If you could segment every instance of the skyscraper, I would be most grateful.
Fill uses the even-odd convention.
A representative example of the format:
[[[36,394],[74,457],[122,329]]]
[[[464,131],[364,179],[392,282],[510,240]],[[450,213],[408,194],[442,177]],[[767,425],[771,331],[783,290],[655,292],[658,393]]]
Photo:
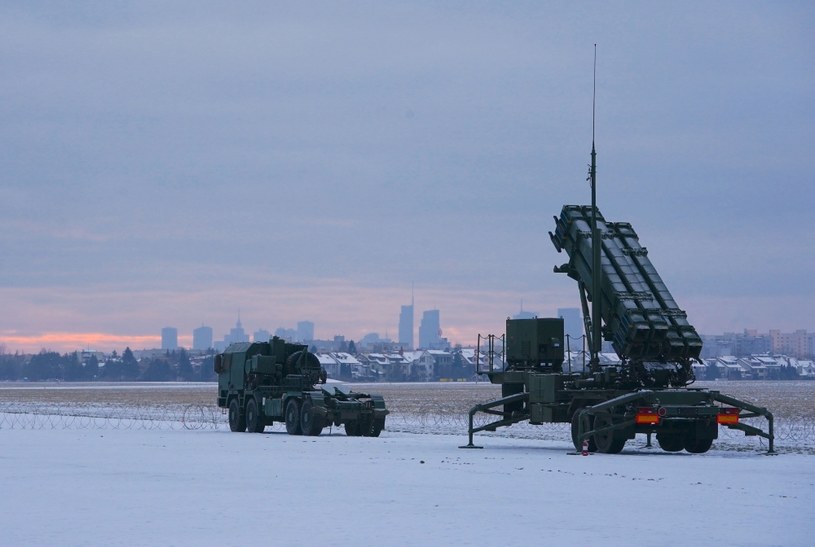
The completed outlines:
[[[564,320],[564,335],[568,335],[570,339],[570,347],[574,349],[582,346],[582,341],[580,338],[583,336],[584,330],[581,311],[577,308],[559,308],[556,315]]]
[[[245,342],[249,342],[249,337],[244,330],[239,316],[237,321],[236,326],[231,329],[229,334],[225,338],[225,342],[227,346],[233,343]]]
[[[423,349],[438,349],[441,344],[440,312],[438,309],[424,311],[419,328],[419,347]]]
[[[177,329],[173,327],[165,327],[161,329],[161,349],[164,350],[175,351],[178,347],[178,338]]]
[[[271,338],[271,333],[267,330],[263,329],[259,329],[253,333],[253,342],[268,342]]]
[[[310,342],[314,340],[314,323],[310,321],[301,321],[297,323],[297,336],[300,342]]]
[[[516,319],[531,319],[536,318],[538,314],[534,312],[526,311],[523,308],[523,301],[521,301],[520,311],[511,318]]]
[[[193,350],[200,351],[205,351],[213,347],[213,329],[209,326],[202,326],[193,330]]]
[[[412,302],[411,305],[402,305],[399,320],[398,340],[403,349],[409,350],[413,350],[414,322],[414,307]]]

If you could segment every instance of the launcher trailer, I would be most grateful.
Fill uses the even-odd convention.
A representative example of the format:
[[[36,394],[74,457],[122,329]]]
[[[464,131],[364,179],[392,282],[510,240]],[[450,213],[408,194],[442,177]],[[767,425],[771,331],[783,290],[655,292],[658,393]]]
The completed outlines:
[[[554,270],[577,280],[587,336],[592,353],[588,368],[578,372],[564,371],[564,320],[545,318],[507,320],[505,336],[489,335],[479,339],[477,355],[482,355],[482,339],[486,358],[477,362],[477,371],[502,387],[502,398],[472,407],[469,413],[469,448],[475,448],[472,435],[525,421],[534,424],[569,422],[574,449],[619,454],[626,442],[639,434],[654,435],[663,451],[701,453],[709,450],[721,426],[768,440],[768,453],[774,453],[773,416],[768,410],[710,389],[688,387],[694,382],[693,362],[699,362],[703,342],[664,284],[629,222],[608,223],[594,206],[566,205],[555,219],[556,227],[550,238],[558,252],[565,251],[570,260]],[[602,365],[599,358],[599,340],[591,334],[600,332],[605,340],[610,341],[619,359],[617,364]],[[483,425],[474,426],[474,416],[480,412],[498,418]],[[765,417],[766,431],[745,419]],[[590,303],[596,313],[590,313]]]

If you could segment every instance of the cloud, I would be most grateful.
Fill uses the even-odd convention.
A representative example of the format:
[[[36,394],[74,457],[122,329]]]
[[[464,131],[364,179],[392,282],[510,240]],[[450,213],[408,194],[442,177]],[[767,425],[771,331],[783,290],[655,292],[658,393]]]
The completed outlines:
[[[186,330],[222,313],[220,328],[229,327],[237,307],[248,310],[254,295],[266,295],[268,320],[288,324],[327,309],[342,315],[320,318],[326,329],[350,334],[393,324],[403,288],[413,283],[437,291],[451,330],[494,328],[521,298],[554,311],[556,301],[574,301],[574,285],[550,271],[566,258],[555,254],[546,234],[563,203],[586,203],[590,197],[585,178],[591,134],[593,43],[598,42],[597,137],[600,208],[608,218],[632,222],[680,304],[688,297],[789,298],[790,307],[762,307],[769,323],[811,324],[806,307],[814,295],[805,277],[815,264],[804,243],[815,237],[809,215],[815,195],[804,166],[815,116],[811,98],[815,80],[811,66],[813,7],[749,6],[726,2],[715,6],[589,5],[414,3],[404,5],[262,4],[226,9],[213,4],[75,7],[10,3],[0,9],[0,65],[6,84],[0,92],[0,161],[0,281],[7,312],[0,329],[64,332],[68,323],[86,332],[130,332],[144,337],[169,321]],[[474,316],[467,303],[473,300],[498,317]],[[281,308],[276,294],[289,292],[300,299]],[[371,316],[341,314],[358,306]]]

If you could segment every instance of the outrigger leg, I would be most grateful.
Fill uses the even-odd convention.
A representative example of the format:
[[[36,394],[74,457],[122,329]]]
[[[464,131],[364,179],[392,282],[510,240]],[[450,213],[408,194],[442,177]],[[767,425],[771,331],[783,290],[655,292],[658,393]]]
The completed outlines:
[[[469,441],[467,445],[460,446],[459,448],[479,449],[484,447],[473,444],[473,436],[475,432],[485,431],[494,431],[499,427],[507,426],[530,419],[527,411],[513,413],[511,417],[505,417],[503,410],[496,410],[496,407],[502,407],[506,404],[518,402],[527,402],[529,394],[525,392],[522,392],[493,401],[474,406],[469,412],[469,426],[468,431]],[[502,417],[503,418],[479,427],[474,427],[473,419],[476,412],[481,412]]]

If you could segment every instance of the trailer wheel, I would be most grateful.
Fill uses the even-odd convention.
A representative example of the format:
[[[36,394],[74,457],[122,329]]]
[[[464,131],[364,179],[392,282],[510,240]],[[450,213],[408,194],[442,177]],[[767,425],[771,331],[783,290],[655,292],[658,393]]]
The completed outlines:
[[[612,430],[594,434],[594,438],[597,449],[600,453],[616,454],[621,451],[626,441],[625,437],[620,430]],[[594,425],[595,430],[610,426],[614,423],[610,412],[601,412],[595,416]]]
[[[294,398],[290,398],[286,406],[285,417],[287,434],[292,435],[301,435],[302,433],[300,418],[300,409],[299,402]]]
[[[311,400],[307,399],[302,404],[300,410],[300,421],[302,433],[303,435],[316,436],[320,434],[324,426],[323,420],[321,416],[314,412],[313,408],[313,404]]]
[[[346,435],[350,437],[360,436],[361,432],[360,425],[358,421],[352,420],[353,421],[348,421],[344,424]]]
[[[242,416],[240,406],[237,398],[233,398],[230,403],[228,417],[230,429],[233,432],[242,432],[246,430],[246,423],[245,416]]]
[[[682,435],[674,433],[657,433],[656,437],[658,443],[663,450],[667,452],[680,452],[684,447],[684,440]]]
[[[260,415],[257,403],[254,397],[250,397],[246,405],[246,411],[245,413],[247,428],[249,432],[261,433],[265,430],[265,425],[263,419]]]
[[[573,443],[575,450],[579,452],[582,451],[582,441],[578,440],[579,426],[579,420],[581,409],[579,409],[573,413],[571,424],[571,434]],[[598,449],[593,436],[588,438],[588,448],[589,452],[596,452]],[[589,430],[592,428],[593,418],[589,415]]]
[[[701,439],[694,436],[689,436],[684,439],[684,447],[687,452],[695,454],[705,453],[712,447],[713,438],[703,438]]]

